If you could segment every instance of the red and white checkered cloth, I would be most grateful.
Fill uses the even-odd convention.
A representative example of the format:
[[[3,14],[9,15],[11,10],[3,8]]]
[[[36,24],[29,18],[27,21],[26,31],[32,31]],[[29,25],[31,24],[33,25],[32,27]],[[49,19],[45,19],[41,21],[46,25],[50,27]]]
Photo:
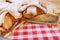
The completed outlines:
[[[55,27],[51,28],[49,25],[37,24],[30,24],[26,25],[23,25],[16,29],[17,30],[19,30],[14,32],[8,37],[8,38],[12,40],[60,40],[60,29],[59,29]]]

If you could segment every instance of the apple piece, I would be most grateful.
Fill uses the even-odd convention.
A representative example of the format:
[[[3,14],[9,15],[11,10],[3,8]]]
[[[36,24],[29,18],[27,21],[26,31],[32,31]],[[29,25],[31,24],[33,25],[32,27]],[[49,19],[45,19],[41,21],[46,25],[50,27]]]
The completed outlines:
[[[4,19],[3,28],[5,28],[7,30],[11,28],[13,23],[14,18],[9,14],[7,14]]]
[[[0,31],[5,31],[5,29],[1,27],[0,26]]]
[[[35,16],[36,14],[37,16],[36,7],[28,7],[27,10],[25,10],[23,14],[25,18],[31,18]]]

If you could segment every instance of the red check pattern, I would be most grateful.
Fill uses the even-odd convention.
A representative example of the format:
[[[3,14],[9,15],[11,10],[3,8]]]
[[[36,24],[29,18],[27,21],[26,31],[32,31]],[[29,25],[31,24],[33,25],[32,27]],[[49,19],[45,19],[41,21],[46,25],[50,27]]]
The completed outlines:
[[[27,25],[23,25],[16,29],[17,30],[19,31],[14,31],[8,38],[12,40],[60,40],[60,29],[56,28],[56,27],[55,25],[52,29],[51,26],[42,24],[29,24]]]

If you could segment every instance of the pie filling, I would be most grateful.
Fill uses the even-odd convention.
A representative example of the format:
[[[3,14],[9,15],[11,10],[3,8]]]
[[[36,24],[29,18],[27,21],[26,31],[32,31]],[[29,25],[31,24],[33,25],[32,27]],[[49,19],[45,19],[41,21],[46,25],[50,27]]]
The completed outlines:
[[[23,13],[23,17],[29,19],[30,19],[38,15],[47,14],[44,12],[45,11],[40,8],[36,6],[32,5],[30,6],[28,6]],[[33,11],[33,9],[34,9],[34,10]]]
[[[1,31],[0,29],[0,35],[3,36],[14,29],[17,25],[23,21],[22,18],[15,19],[13,16],[8,13],[8,14],[5,15],[4,22],[2,25],[3,26],[0,26]]]

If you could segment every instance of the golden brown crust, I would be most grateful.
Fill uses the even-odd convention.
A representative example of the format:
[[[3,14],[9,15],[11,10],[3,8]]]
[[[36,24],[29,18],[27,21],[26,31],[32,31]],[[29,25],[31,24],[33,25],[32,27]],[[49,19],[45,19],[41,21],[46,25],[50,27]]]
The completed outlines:
[[[44,24],[49,24],[56,23],[58,21],[58,17],[56,16],[48,15],[42,14],[44,15],[39,15],[31,19],[24,19],[28,22],[33,23]]]

